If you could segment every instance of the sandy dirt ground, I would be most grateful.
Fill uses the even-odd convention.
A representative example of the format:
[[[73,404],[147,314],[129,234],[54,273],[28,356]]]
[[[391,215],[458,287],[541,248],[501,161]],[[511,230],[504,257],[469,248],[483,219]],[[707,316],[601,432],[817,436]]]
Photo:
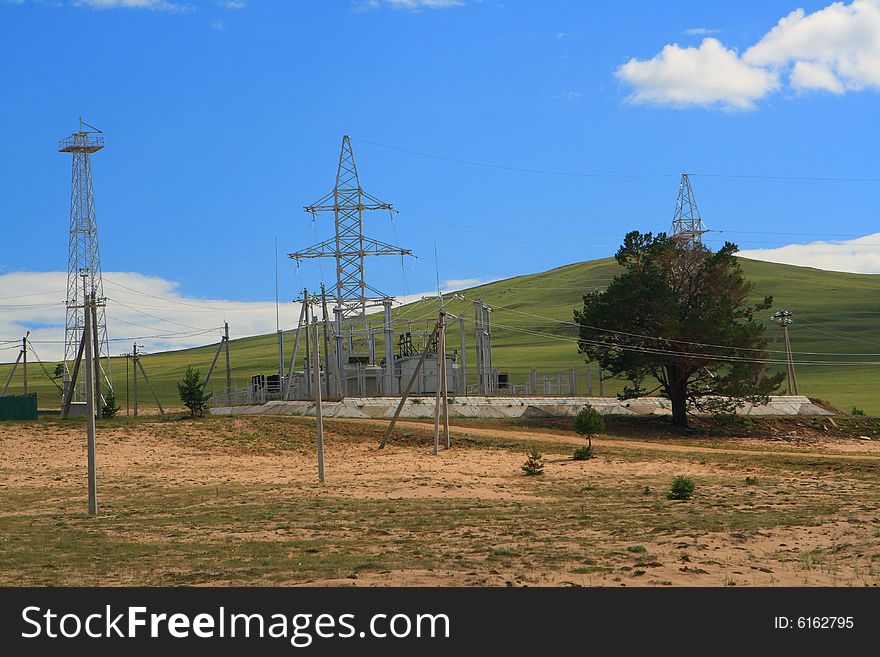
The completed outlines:
[[[427,555],[428,567],[391,566],[321,577],[271,571],[251,575],[247,581],[218,574],[211,584],[394,585],[708,586],[877,585],[880,572],[880,525],[875,475],[880,464],[880,443],[842,439],[804,449],[780,450],[777,442],[754,440],[737,447],[707,447],[600,437],[593,442],[599,457],[576,463],[564,453],[545,453],[546,469],[538,484],[520,471],[524,450],[492,445],[491,440],[523,440],[538,445],[581,445],[584,441],[573,434],[453,427],[453,438],[478,437],[491,441],[486,444],[461,444],[432,458],[428,441],[393,439],[387,448],[378,451],[375,440],[385,423],[372,421],[328,421],[325,484],[317,484],[310,420],[295,420],[302,437],[288,446],[262,441],[279,423],[263,426],[261,417],[176,425],[149,420],[102,429],[98,440],[99,488],[102,500],[136,500],[140,490],[152,498],[163,491],[254,490],[254,494],[318,500],[453,503],[497,505],[501,516],[513,508],[542,508],[546,526],[534,526],[521,537],[496,527],[452,526],[432,528],[447,547],[473,553],[485,549],[490,556],[461,568],[440,551]],[[50,509],[84,505],[86,444],[81,427],[56,423],[0,425],[0,491],[32,502],[0,507],[0,520],[21,532],[29,515],[38,524]],[[640,500],[629,524],[627,498],[616,493],[635,481],[651,490],[684,471],[701,483],[700,520],[689,528],[686,513],[658,494],[652,504],[666,505],[683,519],[674,527],[653,528]],[[791,508],[791,495],[818,495],[815,502],[827,505],[835,493],[821,488],[822,474],[804,468],[857,461],[869,474],[838,482],[847,489],[836,512],[798,524],[777,520],[772,507]],[[106,525],[106,533],[119,541],[181,542],[228,539],[233,529],[221,523],[192,520],[181,509],[182,523],[166,536],[152,526]],[[279,531],[262,522],[252,528],[234,527],[235,540],[261,541],[276,550],[292,539],[334,540],[311,533],[308,524]],[[743,503],[743,513],[754,513],[754,504],[768,508],[766,523],[738,529],[710,530],[712,506],[728,507]],[[603,514],[583,524],[553,522],[553,508],[570,518],[576,490],[608,491],[599,503]],[[725,491],[749,472],[773,485],[748,491],[754,499],[728,503]],[[121,569],[115,577],[119,584],[156,582],[140,573]],[[728,455],[752,461],[732,474],[716,460]],[[423,423],[401,422],[400,430],[428,436]],[[526,556],[538,541],[553,557],[546,560]],[[17,584],[15,566],[8,565],[2,581]],[[390,526],[390,535],[409,535],[413,528]],[[769,457],[777,457],[793,468],[762,464]],[[192,506],[212,504],[199,498]],[[107,514],[120,514],[119,503]]]

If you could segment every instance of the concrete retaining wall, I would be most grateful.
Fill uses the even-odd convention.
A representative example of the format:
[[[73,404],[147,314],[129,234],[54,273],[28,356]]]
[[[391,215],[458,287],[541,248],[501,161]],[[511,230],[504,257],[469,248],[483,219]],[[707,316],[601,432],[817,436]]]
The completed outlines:
[[[623,401],[608,397],[480,397],[450,397],[449,412],[450,417],[512,418],[523,417],[557,417],[574,416],[586,405],[590,405],[603,415],[671,415],[671,405],[668,399],[652,397]],[[351,418],[392,418],[400,398],[388,397],[368,398],[347,398],[341,401],[324,402],[322,408],[324,417]],[[806,396],[773,396],[767,405],[747,405],[737,412],[742,415],[761,416],[810,416],[833,415],[826,410],[814,404]],[[266,404],[211,408],[213,415],[289,415],[314,416],[314,403],[307,401],[270,401]],[[418,418],[433,417],[434,398],[416,397],[408,400],[401,413],[401,418]]]

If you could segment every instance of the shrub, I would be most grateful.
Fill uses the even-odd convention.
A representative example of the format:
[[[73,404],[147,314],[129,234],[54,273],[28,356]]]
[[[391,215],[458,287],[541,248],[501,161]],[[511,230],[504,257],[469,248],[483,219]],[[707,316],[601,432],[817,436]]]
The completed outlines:
[[[647,549],[642,545],[631,545],[626,548],[628,552],[637,553],[646,553]]]
[[[673,500],[687,500],[692,497],[695,487],[694,481],[690,478],[685,476],[677,476],[673,481],[671,488],[667,496],[668,499]]]
[[[529,454],[525,464],[521,468],[527,476],[530,476],[543,474],[544,464],[541,453],[534,447]]]
[[[585,447],[580,447],[575,450],[572,456],[572,460],[588,460],[593,458],[594,456],[593,452],[590,446],[583,446]]]
[[[101,413],[101,417],[106,418],[111,418],[115,417],[120,409],[120,407],[116,405],[115,393],[110,389],[104,396]]]
[[[586,406],[575,416],[574,423],[575,431],[579,434],[586,437],[588,441],[588,448],[591,448],[591,439],[593,435],[604,433],[605,427],[603,418],[592,406]]]
[[[180,398],[183,403],[190,411],[192,417],[197,416],[202,416],[207,404],[207,396],[204,390],[204,382],[201,381],[201,375],[199,370],[194,370],[191,365],[187,367],[183,380],[177,384]]]
[[[864,410],[856,407],[854,406],[851,413],[855,416],[857,415],[860,416],[864,416],[865,414]]]

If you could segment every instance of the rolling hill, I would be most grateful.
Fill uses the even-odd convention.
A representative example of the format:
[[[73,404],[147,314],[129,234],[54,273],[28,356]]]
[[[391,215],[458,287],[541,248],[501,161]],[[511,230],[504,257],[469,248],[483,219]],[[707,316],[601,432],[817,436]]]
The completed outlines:
[[[880,365],[845,365],[841,360],[880,362],[880,276],[842,273],[742,259],[745,274],[754,284],[754,296],[774,295],[774,310],[783,308],[795,313],[790,335],[793,349],[798,361],[822,361],[827,364],[801,364],[796,367],[800,392],[829,402],[847,411],[856,406],[873,415],[880,414]],[[563,266],[546,272],[511,278],[464,290],[460,293],[468,299],[481,299],[492,307],[494,365],[509,372],[512,382],[525,381],[532,366],[542,375],[565,370],[586,367],[574,344],[577,328],[569,323],[584,293],[605,286],[619,270],[611,258]],[[206,372],[217,345],[143,356],[142,360],[164,404],[179,405],[175,385],[188,363]],[[277,371],[277,339],[274,334],[231,340],[232,375],[239,385],[246,385],[252,374]],[[447,311],[466,317],[469,373],[473,379],[473,304],[468,300],[453,300],[447,303]],[[436,301],[423,301],[395,308],[395,318],[424,322],[436,315]],[[50,407],[58,397],[57,390],[36,366],[30,370],[30,389],[40,393],[40,407]],[[114,358],[112,366],[118,401],[125,408],[126,360]],[[449,336],[449,350],[458,348],[458,327],[453,326]],[[153,403],[145,386],[140,386],[140,402],[147,407]],[[210,388],[222,386],[222,357]],[[17,372],[8,394],[21,391],[21,377]],[[610,380],[605,387],[606,394],[615,392],[623,385]],[[4,381],[11,365],[0,365],[0,382]],[[776,329],[772,323],[765,321],[769,333]],[[289,351],[293,342],[292,334],[287,341]],[[381,337],[377,340],[381,358]],[[46,364],[50,372],[55,364]]]

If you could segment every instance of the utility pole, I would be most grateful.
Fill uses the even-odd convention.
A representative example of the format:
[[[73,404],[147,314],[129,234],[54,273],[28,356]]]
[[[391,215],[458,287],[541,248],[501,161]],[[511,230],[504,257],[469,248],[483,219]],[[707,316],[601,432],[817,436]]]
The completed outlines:
[[[133,365],[132,363],[133,375],[133,413],[134,417],[138,417],[138,346],[135,342],[132,349],[132,357]]]
[[[96,408],[93,355],[93,343],[90,336],[92,327],[91,315],[95,308],[93,300],[86,290],[88,274],[83,274],[83,295],[85,310],[85,321],[83,325],[86,362],[85,373],[87,416],[88,507],[88,513],[92,516],[97,515],[96,470]]]
[[[446,316],[443,312],[441,317],[440,342],[439,350],[440,352],[440,361],[442,396],[442,417],[445,448],[449,449],[451,446],[449,430],[448,405],[448,391],[447,370],[446,347]]]
[[[97,312],[98,302],[96,298],[96,293],[94,288],[92,288],[91,298],[92,310],[91,314],[92,328],[93,354],[95,354],[94,363],[94,379],[97,417],[102,418],[102,399],[100,377],[101,368],[99,353],[100,355],[98,336]],[[109,353],[108,355],[108,364],[109,362]]]
[[[30,332],[28,331],[26,335],[22,338],[23,372],[23,387],[24,395],[28,395],[28,387],[27,356],[27,340]]]
[[[290,359],[287,381],[284,392],[284,399],[288,400],[290,396],[290,391],[292,384],[294,371],[300,338],[301,333],[304,325],[306,328],[306,339],[308,342],[308,318],[305,301],[301,306],[301,310],[297,326],[292,353]]]
[[[312,369],[314,373],[314,391],[317,439],[317,452],[319,481],[324,483],[324,446],[322,404],[321,377],[319,350],[319,334],[317,314],[313,312],[313,320],[312,324],[313,328],[312,357]]]
[[[437,370],[435,398],[434,421],[434,440],[433,455],[437,456],[439,447],[441,409],[442,399],[442,391],[443,387],[442,382],[442,346],[445,329],[445,315],[441,309],[439,314],[438,323],[438,339],[436,355],[437,359],[436,369]]]
[[[460,355],[459,372],[460,376],[459,389],[459,393],[464,396],[467,392],[466,340],[465,321],[463,316],[459,317],[460,347]]]
[[[380,449],[384,448],[408,398],[410,392],[420,373],[434,338],[439,334],[439,321],[434,327],[428,338],[420,358],[403,393],[390,423],[384,434],[379,447]]]
[[[5,396],[5,395],[18,365],[22,358],[24,351],[22,350],[19,354],[9,373],[2,389],[0,392],[0,397]]]
[[[140,369],[142,375],[150,391],[153,398],[156,403],[161,415],[164,415],[164,410],[156,392],[152,385],[144,368],[140,360],[140,357],[138,357],[135,362],[135,366]]]
[[[332,369],[331,364],[332,360],[330,356],[329,335],[329,323],[328,308],[326,298],[326,292],[323,282],[321,285],[321,299],[323,327],[323,336],[325,360],[325,375],[327,383],[327,396],[331,397],[331,381],[333,378],[331,375]],[[334,396],[339,396],[338,393]]]
[[[384,340],[385,362],[385,384],[383,392],[386,396],[394,394],[394,385],[395,359],[393,349],[393,329],[392,302],[389,298],[383,301],[384,313]]]
[[[229,329],[228,322],[224,322],[224,333],[225,355],[226,379],[227,396],[231,395],[232,386],[229,346]]]
[[[275,295],[276,317],[276,330],[278,341],[278,366],[279,388],[279,395],[283,392],[282,388],[284,375],[284,345],[283,332],[280,327],[279,289],[278,260],[278,241],[276,235],[275,240]]]
[[[129,370],[131,354],[126,353],[122,355],[126,358],[126,416],[130,416],[129,391],[129,381],[130,375]]]
[[[477,383],[477,394],[481,395],[486,393],[485,387],[484,364],[483,354],[484,344],[482,301],[474,301],[475,325],[475,356]]]
[[[794,314],[786,310],[780,310],[773,314],[772,319],[776,320],[782,331],[786,356],[788,385],[788,391],[789,395],[798,395],[799,394],[793,357],[789,338],[788,327],[793,323],[792,316]]]

